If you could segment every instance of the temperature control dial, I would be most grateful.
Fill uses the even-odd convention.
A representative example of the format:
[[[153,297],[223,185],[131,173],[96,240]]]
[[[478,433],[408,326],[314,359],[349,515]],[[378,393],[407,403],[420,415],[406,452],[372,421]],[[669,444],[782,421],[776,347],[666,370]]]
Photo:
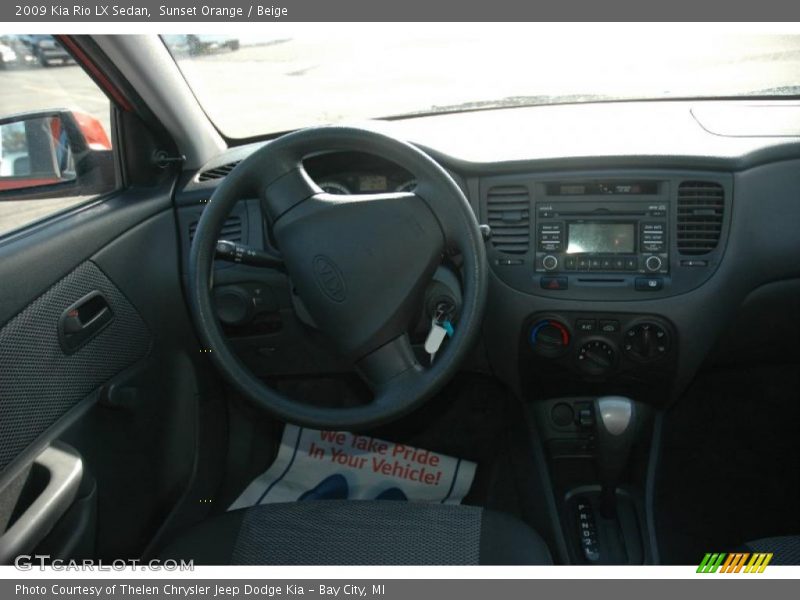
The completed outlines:
[[[529,341],[535,353],[541,356],[549,358],[554,358],[563,355],[568,349],[571,337],[568,328],[562,323],[553,319],[545,319],[537,322],[531,327]]]
[[[616,353],[613,347],[608,343],[602,340],[593,340],[588,342],[580,348],[577,358],[579,368],[584,372],[590,375],[601,375],[606,373],[614,366],[616,359]]]
[[[669,336],[666,330],[663,326],[653,322],[644,322],[633,326],[626,333],[624,339],[624,349],[627,355],[636,360],[642,362],[647,362],[656,360],[667,354],[669,347]]]

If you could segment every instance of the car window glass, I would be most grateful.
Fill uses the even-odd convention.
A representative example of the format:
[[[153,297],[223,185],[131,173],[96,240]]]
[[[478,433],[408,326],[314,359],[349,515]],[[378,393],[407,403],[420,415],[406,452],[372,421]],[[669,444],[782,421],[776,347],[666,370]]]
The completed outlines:
[[[110,134],[111,128],[111,105],[109,99],[75,61],[60,42],[51,35],[0,35],[0,236],[45,218],[115,189],[117,185]]]

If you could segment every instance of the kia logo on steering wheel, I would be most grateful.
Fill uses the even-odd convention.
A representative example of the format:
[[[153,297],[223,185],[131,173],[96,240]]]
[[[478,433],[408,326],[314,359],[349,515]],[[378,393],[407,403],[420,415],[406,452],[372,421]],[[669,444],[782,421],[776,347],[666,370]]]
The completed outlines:
[[[327,297],[336,302],[343,302],[346,297],[346,289],[344,279],[340,271],[334,262],[326,256],[322,255],[317,255],[313,261],[313,269],[315,278],[320,288]]]

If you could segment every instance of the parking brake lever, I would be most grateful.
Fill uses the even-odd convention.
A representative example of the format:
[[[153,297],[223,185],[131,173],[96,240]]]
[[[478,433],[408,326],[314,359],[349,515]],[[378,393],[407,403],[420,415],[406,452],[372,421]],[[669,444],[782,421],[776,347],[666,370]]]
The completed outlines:
[[[216,245],[216,258],[236,263],[260,267],[268,267],[283,270],[285,265],[280,258],[268,252],[252,248],[226,240],[219,240]]]

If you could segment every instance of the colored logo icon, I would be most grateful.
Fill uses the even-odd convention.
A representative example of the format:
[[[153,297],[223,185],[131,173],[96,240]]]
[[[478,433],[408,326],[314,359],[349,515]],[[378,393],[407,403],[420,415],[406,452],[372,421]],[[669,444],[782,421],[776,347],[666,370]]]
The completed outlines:
[[[696,571],[698,573],[763,573],[773,557],[773,553],[706,553]]]

